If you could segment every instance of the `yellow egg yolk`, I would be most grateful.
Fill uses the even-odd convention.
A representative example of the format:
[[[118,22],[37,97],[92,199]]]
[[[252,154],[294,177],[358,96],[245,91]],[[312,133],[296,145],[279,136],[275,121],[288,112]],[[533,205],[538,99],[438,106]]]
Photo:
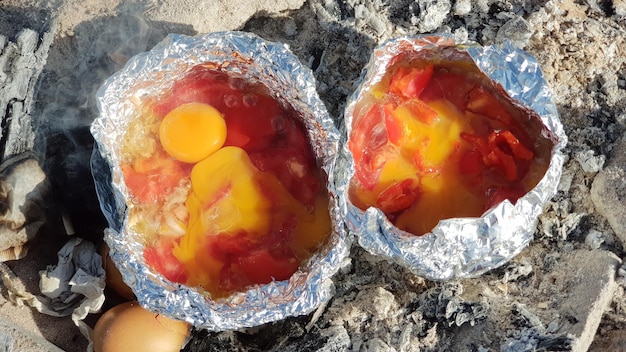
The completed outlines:
[[[203,221],[203,231],[215,234],[232,234],[243,231],[251,235],[267,233],[269,223],[269,213],[272,203],[265,195],[261,186],[261,174],[252,163],[248,155],[243,149],[232,146],[227,146],[219,150],[206,159],[194,166],[191,173],[191,181],[192,191],[198,201],[197,205],[201,207],[201,218],[197,221]],[[190,225],[193,226],[195,209],[189,209],[190,215]]]
[[[430,102],[429,107],[437,113],[437,117],[428,123],[421,122],[411,111],[406,105],[401,106],[392,112],[396,120],[402,127],[400,146],[405,153],[407,152],[415,158],[419,157],[419,165],[425,169],[420,171],[430,172],[429,170],[440,168],[454,150],[455,146],[460,140],[460,133],[464,127],[462,125],[465,120],[464,116],[450,103],[444,100]]]
[[[385,189],[406,179],[412,179],[421,184],[421,188],[424,193],[439,191],[436,187],[443,186],[441,174],[446,161],[455,150],[461,140],[460,133],[464,126],[463,117],[454,106],[444,100],[431,102],[429,107],[437,116],[427,123],[419,120],[406,105],[402,105],[393,110],[389,110],[397,129],[398,136],[397,145],[390,144],[384,147],[385,158],[376,184],[373,189],[358,188],[352,192],[358,203],[367,206],[376,204],[377,198]]]
[[[226,138],[226,124],[222,115],[219,111],[210,105],[199,103],[187,103],[179,106],[167,114],[164,118],[159,127],[159,135],[160,141],[164,149],[167,153],[181,162],[194,163],[201,161],[222,147]]]
[[[191,193],[187,199],[186,206],[189,213],[189,223],[185,234],[173,250],[173,254],[184,266],[189,276],[187,284],[201,287],[218,295],[222,294],[218,286],[220,276],[224,263],[210,255],[207,251],[208,245],[219,236],[236,236],[244,232],[252,242],[263,241],[273,223],[281,223],[294,216],[297,224],[293,245],[294,251],[301,255],[311,255],[330,233],[331,224],[328,212],[328,198],[325,193],[318,197],[314,211],[309,213],[303,205],[294,198],[273,174],[259,171],[254,165],[245,150],[232,146],[225,146],[195,165],[191,173]]]

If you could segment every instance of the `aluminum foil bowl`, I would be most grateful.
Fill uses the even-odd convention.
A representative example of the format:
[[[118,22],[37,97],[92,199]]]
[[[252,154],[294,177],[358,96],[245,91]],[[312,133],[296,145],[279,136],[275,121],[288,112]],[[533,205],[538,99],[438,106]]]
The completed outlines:
[[[431,232],[421,236],[416,236],[395,227],[379,209],[371,207],[363,211],[352,204],[348,197],[348,185],[355,172],[353,159],[346,145],[343,146],[337,168],[338,189],[341,194],[341,205],[349,229],[356,234],[359,244],[372,254],[384,256],[423,277],[433,280],[442,280],[473,277],[504,264],[525,248],[532,239],[538,217],[547,201],[555,194],[561,174],[564,157],[561,151],[568,141],[551,98],[551,92],[535,59],[525,52],[510,45],[481,47],[477,45],[457,45],[452,38],[441,36],[419,36],[393,39],[376,48],[364,70],[360,85],[349,99],[344,113],[346,136],[350,135],[355,105],[365,91],[382,79],[386,71],[394,62],[416,57],[425,58],[435,49],[443,47],[453,47],[451,60],[468,55],[489,78],[503,87],[510,97],[520,105],[535,111],[551,134],[551,138],[555,141],[548,170],[537,186],[513,204],[508,199],[487,211],[480,218],[456,218],[441,220]]]
[[[92,169],[101,206],[110,226],[105,232],[105,240],[110,248],[110,255],[122,274],[124,280],[132,289],[141,305],[150,310],[188,322],[199,328],[217,331],[255,326],[287,317],[308,314],[329,299],[333,291],[332,277],[348,254],[348,243],[333,178],[339,143],[339,134],[317,94],[311,70],[303,66],[284,44],[266,41],[253,34],[241,32],[221,32],[195,37],[171,34],[150,51],[131,58],[123,69],[108,79],[97,92],[97,101],[100,114],[90,128],[97,143],[92,159]],[[192,288],[171,282],[152,270],[143,259],[143,247],[127,227],[127,202],[130,198],[122,177],[119,146],[133,113],[141,106],[144,97],[155,96],[165,91],[195,65],[206,62],[220,63],[223,70],[240,74],[248,80],[264,83],[278,101],[287,102],[301,114],[303,122],[308,131],[315,154],[329,178],[328,187],[333,231],[327,244],[321,249],[287,281],[274,282],[234,294],[225,299],[213,300]]]

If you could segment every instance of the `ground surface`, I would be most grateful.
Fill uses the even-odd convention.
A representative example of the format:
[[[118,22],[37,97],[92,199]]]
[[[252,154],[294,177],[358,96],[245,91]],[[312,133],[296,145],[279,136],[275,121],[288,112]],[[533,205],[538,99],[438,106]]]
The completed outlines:
[[[128,57],[150,48],[169,32],[193,34],[219,30],[243,29],[268,39],[288,43],[300,60],[314,70],[320,95],[331,115],[340,123],[346,98],[353,90],[373,48],[391,37],[421,33],[447,32],[460,41],[471,40],[487,46],[508,39],[537,58],[551,87],[570,143],[559,191],[538,221],[533,243],[508,264],[476,279],[438,283],[423,280],[400,267],[370,255],[356,246],[352,251],[352,261],[336,278],[337,293],[320,314],[295,318],[244,331],[216,333],[194,331],[185,351],[311,350],[416,351],[581,351],[626,350],[626,297],[624,293],[626,270],[621,266],[626,238],[626,178],[626,143],[622,141],[626,118],[626,2],[622,0],[604,1],[495,1],[443,0],[413,1],[363,0],[255,1],[245,5],[227,1],[182,1],[150,0],[121,2],[117,0],[1,0],[0,5],[0,33],[11,36],[19,25],[32,26],[42,19],[57,18],[58,25],[37,98],[37,113],[47,121],[48,169],[56,187],[56,199],[69,211],[79,235],[98,242],[104,225],[91,185],[88,165],[91,143],[87,128],[97,113],[92,96],[104,79],[121,67]],[[3,298],[0,314],[69,351],[83,351],[86,343],[69,320],[44,318],[27,308],[13,307]],[[25,277],[54,262],[54,255],[45,254],[11,266]]]

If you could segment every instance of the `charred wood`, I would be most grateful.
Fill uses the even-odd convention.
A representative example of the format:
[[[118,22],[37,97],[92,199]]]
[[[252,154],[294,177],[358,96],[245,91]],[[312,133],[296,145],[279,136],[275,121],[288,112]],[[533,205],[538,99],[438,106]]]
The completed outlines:
[[[29,242],[34,239],[45,222],[45,201],[50,189],[46,176],[40,165],[41,159],[36,150],[36,135],[41,123],[34,115],[34,101],[39,78],[45,64],[56,26],[54,20],[49,27],[41,33],[31,29],[22,29],[13,41],[9,36],[0,34],[0,261],[19,259],[26,255]]]

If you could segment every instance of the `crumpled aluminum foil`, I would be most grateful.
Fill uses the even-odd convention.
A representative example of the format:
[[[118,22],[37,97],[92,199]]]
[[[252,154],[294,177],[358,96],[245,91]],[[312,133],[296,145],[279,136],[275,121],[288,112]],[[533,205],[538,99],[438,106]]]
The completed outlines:
[[[346,145],[343,146],[337,168],[338,189],[341,193],[341,205],[349,229],[356,234],[360,245],[372,254],[384,256],[425,278],[439,280],[474,277],[505,263],[524,249],[532,239],[538,217],[547,201],[555,194],[561,175],[564,158],[561,150],[568,142],[551,96],[551,90],[544,79],[539,65],[533,57],[508,43],[502,46],[457,45],[452,38],[444,36],[419,36],[392,39],[375,49],[369,62],[364,69],[360,84],[348,101],[344,114],[346,135],[350,135],[354,108],[362,93],[382,79],[388,66],[401,56],[428,58],[433,48],[444,46],[450,47],[455,46],[457,50],[446,51],[447,58],[455,60],[469,56],[486,75],[503,87],[510,96],[520,104],[537,112],[555,140],[549,167],[546,174],[537,186],[513,204],[507,200],[486,212],[479,218],[456,218],[443,220],[430,232],[420,237],[397,229],[378,208],[369,207],[365,212],[351,204],[348,198],[348,184],[355,172],[353,159]]]
[[[131,58],[124,68],[108,79],[97,92],[97,101],[100,115],[92,124],[91,131],[97,142],[92,159],[92,169],[101,206],[110,226],[105,232],[105,240],[110,248],[110,255],[122,274],[124,280],[133,290],[142,306],[150,310],[189,322],[199,328],[217,331],[251,327],[291,316],[304,315],[314,310],[330,298],[334,289],[331,279],[349,253],[349,242],[338,203],[339,196],[334,186],[334,168],[339,147],[339,134],[316,91],[315,80],[310,69],[303,66],[284,44],[266,41],[253,34],[241,32],[219,32],[201,36],[170,35],[150,51]],[[329,179],[328,184],[333,230],[329,242],[287,281],[274,282],[234,294],[225,299],[213,300],[193,289],[167,280],[147,266],[142,255],[143,249],[135,234],[126,229],[127,217],[126,202],[129,198],[119,163],[119,144],[134,112],[141,107],[142,97],[153,96],[167,90],[175,80],[182,78],[191,67],[206,62],[220,63],[224,71],[239,73],[248,81],[264,83],[276,98],[289,104],[302,114],[315,153]]]

